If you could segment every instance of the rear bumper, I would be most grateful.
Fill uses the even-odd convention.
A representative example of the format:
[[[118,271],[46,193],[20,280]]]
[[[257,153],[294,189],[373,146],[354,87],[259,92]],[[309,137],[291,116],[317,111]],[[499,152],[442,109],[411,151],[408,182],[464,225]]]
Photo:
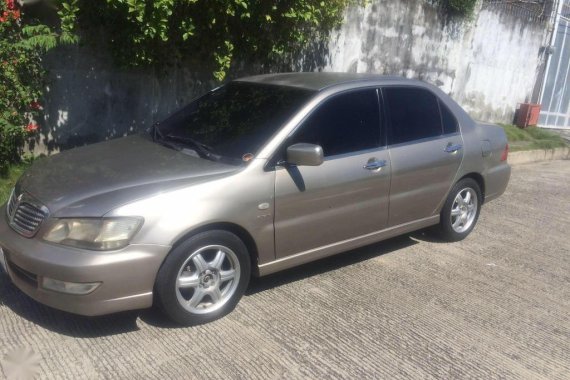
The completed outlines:
[[[5,207],[0,207],[0,248],[3,248],[6,264],[6,270],[12,282],[27,295],[39,302],[55,308],[77,314],[91,316],[108,314],[120,311],[152,307],[152,292],[156,275],[170,247],[155,245],[130,245],[119,251],[107,252],[94,252],[70,248],[46,243],[37,238],[25,238],[11,229],[6,220]],[[75,295],[44,289],[41,285],[43,277],[69,282],[82,283],[101,282],[100,286],[87,295]]]
[[[485,181],[485,198],[484,202],[486,203],[495,199],[502,195],[505,191],[508,185],[511,173],[511,167],[506,161],[494,167],[489,169],[486,173],[484,177]]]

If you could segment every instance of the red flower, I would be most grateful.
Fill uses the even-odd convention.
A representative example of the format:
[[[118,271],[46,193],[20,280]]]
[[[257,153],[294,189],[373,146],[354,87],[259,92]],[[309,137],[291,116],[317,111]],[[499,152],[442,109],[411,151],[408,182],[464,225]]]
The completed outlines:
[[[38,126],[36,123],[31,122],[26,126],[25,130],[29,133],[33,133],[37,131],[39,127]]]
[[[16,0],[5,0],[5,2],[7,10],[2,12],[2,14],[0,17],[0,23],[3,22],[9,21],[10,19],[17,20],[21,17],[21,14],[17,4]]]
[[[11,18],[15,20],[17,20],[19,19],[21,15],[20,10],[16,9],[17,10],[12,10],[4,11],[2,12],[2,16],[0,16],[0,23],[8,20]]]

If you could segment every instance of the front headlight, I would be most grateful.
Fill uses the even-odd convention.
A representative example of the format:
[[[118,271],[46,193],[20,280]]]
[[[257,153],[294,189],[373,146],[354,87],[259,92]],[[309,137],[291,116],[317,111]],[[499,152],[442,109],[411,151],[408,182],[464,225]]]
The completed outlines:
[[[122,248],[126,246],[142,224],[142,219],[130,217],[121,217],[117,218],[112,218],[92,219],[88,218],[82,219],[59,219],[43,237],[44,240],[54,243],[92,250],[114,250]]]

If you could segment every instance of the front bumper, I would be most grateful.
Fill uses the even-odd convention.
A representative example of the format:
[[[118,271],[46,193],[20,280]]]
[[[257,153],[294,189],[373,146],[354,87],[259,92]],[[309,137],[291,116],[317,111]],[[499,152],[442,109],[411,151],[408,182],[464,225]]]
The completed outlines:
[[[44,242],[38,238],[25,238],[13,230],[7,223],[5,205],[0,210],[0,247],[4,252],[7,273],[14,284],[23,292],[40,303],[62,310],[77,314],[91,316],[108,314],[121,311],[145,308],[152,306],[152,291],[157,273],[170,248],[169,246],[153,245],[130,245],[118,251],[104,252],[94,252],[55,245]],[[81,283],[101,282],[100,286],[87,295],[75,295],[43,289],[40,285],[43,276],[62,281]]]

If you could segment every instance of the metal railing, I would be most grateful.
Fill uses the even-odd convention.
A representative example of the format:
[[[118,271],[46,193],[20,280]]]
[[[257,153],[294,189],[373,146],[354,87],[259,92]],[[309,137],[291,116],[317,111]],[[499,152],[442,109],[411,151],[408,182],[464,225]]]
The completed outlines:
[[[496,9],[531,22],[543,22],[548,20],[550,16],[554,1],[555,0],[483,0],[482,9]]]

